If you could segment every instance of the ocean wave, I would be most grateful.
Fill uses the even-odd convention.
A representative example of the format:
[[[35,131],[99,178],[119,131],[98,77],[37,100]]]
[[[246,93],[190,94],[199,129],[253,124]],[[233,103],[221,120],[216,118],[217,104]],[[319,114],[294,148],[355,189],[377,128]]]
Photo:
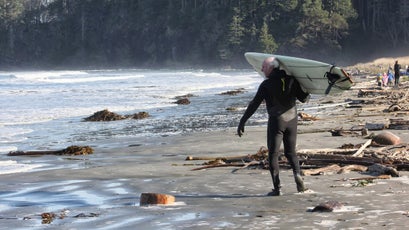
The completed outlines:
[[[31,129],[21,128],[7,127],[3,125],[0,125],[0,142],[12,142],[12,140],[15,140],[15,137],[29,133],[30,133],[34,130]],[[22,138],[17,138],[20,139]]]
[[[140,78],[145,77],[142,75],[134,75],[130,76],[106,76],[92,77],[88,77],[78,78],[78,76],[67,78],[50,78],[44,79],[41,81],[52,83],[68,83],[72,84],[79,83],[91,82],[106,81],[111,81],[126,80],[136,78]]]
[[[0,161],[0,174],[8,174],[15,173],[26,172],[31,170],[43,166],[39,164],[25,164],[19,163],[15,161],[11,160],[7,160],[5,161]]]
[[[23,71],[19,72],[11,72],[10,74],[14,76],[18,79],[33,80],[42,79],[46,79],[52,77],[58,77],[70,75],[74,75],[76,76],[83,75],[87,75],[89,74],[85,71]]]
[[[4,80],[13,79],[17,78],[15,75],[11,74],[0,74],[0,80]]]
[[[233,121],[231,112],[226,112],[226,107],[240,106],[242,99],[248,100],[249,93],[230,97],[219,95],[223,92],[243,87],[248,92],[254,90],[262,80],[254,71],[235,72],[231,71],[175,70],[88,70],[86,71],[33,71],[0,73],[4,75],[12,75],[16,78],[10,81],[4,80],[7,84],[0,93],[0,103],[4,107],[0,114],[0,127],[10,127],[9,134],[3,134],[0,128],[0,137],[4,137],[0,142],[0,146],[16,145],[19,149],[45,147],[60,148],[72,143],[82,143],[95,140],[122,136],[132,136],[137,135],[148,136],[152,134],[159,135],[166,135],[199,129],[214,128],[230,126]],[[121,114],[131,114],[139,112],[147,112],[152,116],[145,120],[135,120],[107,123],[94,123],[80,122],[84,118],[104,109]],[[195,95],[190,98],[192,103],[188,106],[177,106],[175,97],[189,94]],[[31,129],[30,133],[19,134],[12,128],[26,128]]]
[[[9,153],[11,151],[16,151],[17,149],[17,147],[15,146],[0,146],[0,153],[5,154]]]

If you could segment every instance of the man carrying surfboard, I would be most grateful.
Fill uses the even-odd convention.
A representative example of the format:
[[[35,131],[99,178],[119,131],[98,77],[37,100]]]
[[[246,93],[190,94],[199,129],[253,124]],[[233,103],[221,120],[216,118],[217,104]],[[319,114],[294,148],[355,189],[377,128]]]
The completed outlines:
[[[302,90],[301,86],[295,78],[287,75],[284,70],[280,70],[278,61],[273,57],[268,57],[263,61],[261,70],[264,74],[266,78],[260,85],[256,94],[253,99],[249,104],[245,112],[240,121],[237,131],[238,136],[241,137],[244,132],[245,123],[255,112],[264,99],[267,109],[269,115],[267,131],[267,144],[269,151],[268,157],[270,173],[272,177],[273,185],[272,192],[268,193],[269,196],[280,196],[279,162],[278,161],[281,142],[284,144],[284,153],[292,168],[298,192],[303,192],[306,190],[301,176],[301,172],[298,158],[296,154],[297,120],[296,100],[303,102],[308,101],[310,95]]]

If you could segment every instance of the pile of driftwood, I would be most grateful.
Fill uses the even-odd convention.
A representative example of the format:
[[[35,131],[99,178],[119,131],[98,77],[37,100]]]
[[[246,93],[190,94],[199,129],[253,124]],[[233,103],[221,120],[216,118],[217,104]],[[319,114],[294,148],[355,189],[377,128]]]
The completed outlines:
[[[186,161],[206,160],[208,162],[204,162],[202,167],[192,169],[193,171],[211,168],[220,167],[233,167],[246,168],[251,166],[259,168],[268,169],[268,160],[267,162],[268,154],[268,149],[262,146],[255,154],[251,154],[247,155],[231,157],[199,157],[187,156]]]
[[[370,112],[365,116],[373,116],[384,115],[391,116],[388,123],[382,124],[372,124],[372,130],[390,129],[401,130],[405,130],[409,129],[409,120],[404,118],[409,114],[409,82],[404,82],[398,87],[390,87],[384,88],[378,87],[374,88],[360,89],[358,93],[358,99],[353,99],[349,101],[349,108],[356,108],[360,109],[361,116],[366,111]]]
[[[371,130],[400,129],[409,129],[409,120],[404,119],[405,116],[400,115],[409,113],[409,86],[408,82],[404,82],[398,87],[381,88],[381,87],[362,89],[358,92],[357,99],[349,99],[348,108],[357,108],[360,113],[370,112],[364,116],[385,114],[392,117],[387,124],[368,123],[364,125],[360,125],[347,130],[342,129],[334,130],[329,130],[333,136],[359,136],[368,139],[365,143],[358,145],[346,144],[335,149],[308,149],[298,150],[297,152],[304,175],[319,175],[329,173],[340,173],[347,172],[352,170],[371,173],[373,175],[381,175],[398,176],[400,170],[409,170],[409,144],[402,143],[399,137],[387,131],[383,131],[377,135],[367,133]],[[231,157],[187,157],[187,160],[205,160],[202,166],[191,170],[199,170],[218,167],[236,167],[235,171],[246,168],[257,168],[268,169],[268,149],[262,146],[256,153],[243,156]],[[298,115],[301,120],[308,121],[315,121],[320,119],[305,113],[300,112]],[[280,160],[280,167],[290,167],[283,153]]]
[[[406,82],[397,87],[393,87],[383,88],[380,87],[364,89],[360,89],[357,95],[359,99],[351,101],[350,105],[354,108],[376,107],[381,108],[385,107],[382,112],[392,112],[405,111],[403,112],[409,111],[409,84]]]
[[[377,135],[370,136],[365,143],[357,145],[347,144],[335,149],[302,149],[297,151],[302,169],[304,175],[319,175],[331,173],[343,173],[351,171],[356,171],[367,172],[373,175],[389,175],[394,177],[399,175],[398,171],[403,170],[409,170],[409,144],[404,143],[400,143],[400,138],[389,132],[385,131]],[[185,160],[206,160],[206,162],[200,167],[191,170],[199,170],[220,167],[236,167],[235,172],[240,169],[249,168],[268,169],[268,149],[262,146],[256,153],[243,156],[231,157],[195,157],[189,156]],[[280,159],[280,167],[286,168],[290,168],[288,161],[282,153]]]

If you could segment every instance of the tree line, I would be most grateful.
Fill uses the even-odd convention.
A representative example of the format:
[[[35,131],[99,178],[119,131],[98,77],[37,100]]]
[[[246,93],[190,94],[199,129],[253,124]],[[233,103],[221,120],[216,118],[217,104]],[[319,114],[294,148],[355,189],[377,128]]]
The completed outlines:
[[[250,51],[283,54],[330,61],[358,59],[375,52],[386,50],[403,50],[409,44],[409,0],[215,0],[0,0],[0,67],[55,68],[75,67],[79,68],[112,67],[169,67],[242,66],[244,61],[243,52]]]

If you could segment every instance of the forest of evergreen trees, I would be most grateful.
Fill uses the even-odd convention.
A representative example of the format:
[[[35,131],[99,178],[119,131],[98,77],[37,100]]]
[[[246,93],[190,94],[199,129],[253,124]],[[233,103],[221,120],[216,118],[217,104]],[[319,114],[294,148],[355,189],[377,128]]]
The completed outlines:
[[[409,49],[409,0],[231,0],[0,0],[0,68],[103,68],[126,67],[140,68],[165,67],[237,67],[244,66],[243,52],[250,51],[272,53],[310,58],[334,63],[345,64],[370,57],[379,53],[404,55]]]

